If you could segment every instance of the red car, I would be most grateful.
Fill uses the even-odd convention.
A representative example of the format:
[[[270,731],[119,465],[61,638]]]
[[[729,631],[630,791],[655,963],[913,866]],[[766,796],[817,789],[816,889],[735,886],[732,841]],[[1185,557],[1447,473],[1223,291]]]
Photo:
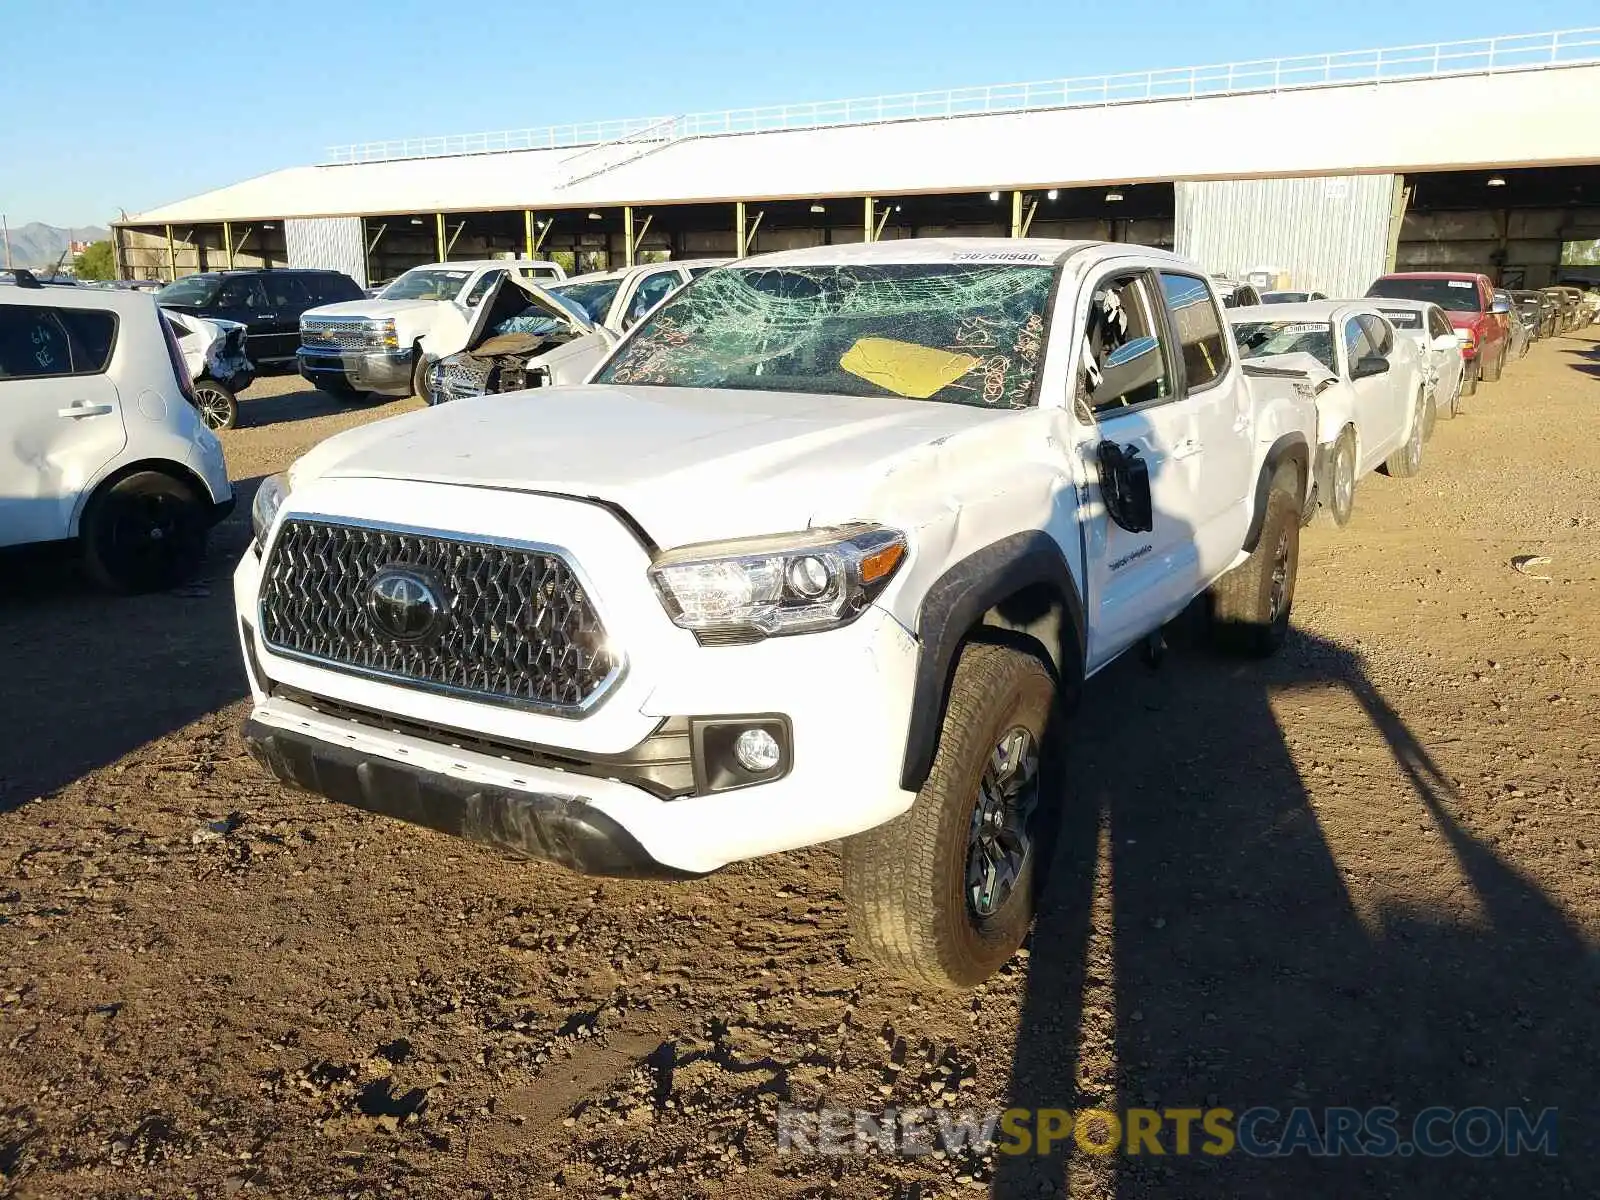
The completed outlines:
[[[1368,298],[1399,298],[1432,302],[1444,309],[1455,331],[1463,340],[1462,352],[1466,362],[1466,372],[1462,387],[1463,394],[1472,394],[1479,380],[1494,382],[1500,378],[1509,350],[1509,306],[1494,298],[1495,284],[1483,274],[1440,272],[1414,272],[1385,275],[1376,280],[1367,293]]]

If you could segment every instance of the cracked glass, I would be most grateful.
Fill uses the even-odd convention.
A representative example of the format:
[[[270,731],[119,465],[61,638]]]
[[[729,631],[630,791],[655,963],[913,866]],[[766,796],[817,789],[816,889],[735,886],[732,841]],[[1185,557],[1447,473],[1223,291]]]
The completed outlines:
[[[799,392],[872,397],[890,396],[1002,409],[1033,406],[1054,276],[1051,266],[953,262],[910,264],[852,264],[751,268],[726,267],[709,273],[665,302],[596,376],[595,383]]]

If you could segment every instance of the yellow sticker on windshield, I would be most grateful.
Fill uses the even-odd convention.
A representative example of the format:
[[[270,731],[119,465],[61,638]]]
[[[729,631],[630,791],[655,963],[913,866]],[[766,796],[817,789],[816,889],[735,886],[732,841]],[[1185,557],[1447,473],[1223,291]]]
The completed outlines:
[[[865,337],[856,341],[840,360],[841,369],[903,397],[927,399],[970,372],[981,360],[971,355],[878,337]]]

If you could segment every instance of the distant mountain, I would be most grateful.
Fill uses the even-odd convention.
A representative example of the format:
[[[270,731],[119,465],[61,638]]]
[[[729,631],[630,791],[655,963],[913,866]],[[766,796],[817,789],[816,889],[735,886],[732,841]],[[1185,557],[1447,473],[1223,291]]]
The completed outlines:
[[[72,241],[91,242],[110,238],[109,231],[100,227],[60,228],[37,222],[33,222],[20,226],[11,226],[9,231],[11,257],[15,267],[52,267]],[[5,267],[5,249],[0,245],[0,267]]]

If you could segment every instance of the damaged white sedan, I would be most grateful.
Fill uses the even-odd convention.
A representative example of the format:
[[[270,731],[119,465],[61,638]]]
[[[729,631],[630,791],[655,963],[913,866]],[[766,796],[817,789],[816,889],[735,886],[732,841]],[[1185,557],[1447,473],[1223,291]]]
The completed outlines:
[[[1420,471],[1424,436],[1432,424],[1432,397],[1419,351],[1410,338],[1401,338],[1371,301],[1271,305],[1230,310],[1228,316],[1244,358],[1260,369],[1279,368],[1306,376],[1316,393],[1318,443],[1314,473],[1316,500],[1340,527],[1351,520],[1357,479],[1379,468],[1394,477],[1411,477]],[[1307,520],[1316,508],[1308,505]]]
[[[164,308],[162,313],[172,330],[191,380],[197,409],[204,424],[212,430],[232,429],[237,422],[238,412],[237,394],[253,382],[256,369],[245,353],[247,327],[241,323],[217,318],[204,318]]]

